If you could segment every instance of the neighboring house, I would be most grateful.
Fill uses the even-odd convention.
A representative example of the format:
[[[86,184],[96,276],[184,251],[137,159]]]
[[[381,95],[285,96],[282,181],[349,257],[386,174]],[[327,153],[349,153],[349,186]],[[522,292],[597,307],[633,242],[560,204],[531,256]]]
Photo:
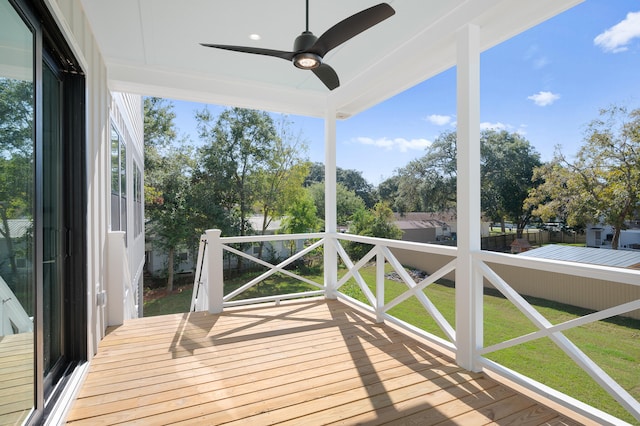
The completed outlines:
[[[586,235],[586,243],[587,247],[600,248],[610,248],[614,233],[614,228],[610,225],[599,224],[595,225],[591,224],[586,227],[585,233]],[[640,250],[640,226],[637,221],[626,222],[629,229],[621,230],[618,246],[619,249]]]
[[[146,259],[145,270],[153,276],[159,276],[166,273],[167,265],[167,253],[163,248],[154,243],[152,234],[147,237],[146,251],[145,255]],[[174,260],[175,273],[193,273],[196,269],[197,255],[197,251],[191,251],[185,246],[177,248]],[[284,259],[290,256],[291,246],[288,241],[274,241],[264,243],[262,250],[262,259],[266,261],[276,261],[279,259]],[[260,215],[255,215],[248,218],[253,234],[262,234],[263,217]],[[264,232],[264,235],[273,235],[279,232],[282,225],[282,219],[272,219]],[[260,245],[255,243],[243,250],[247,254],[257,257],[260,252]],[[225,267],[232,268],[236,266],[236,260],[235,256],[230,256],[225,263]],[[304,245],[304,241],[300,240],[293,246],[296,251],[302,249]],[[251,266],[251,262],[245,262],[245,266]]]
[[[434,213],[428,212],[411,212],[407,213],[394,213],[395,219],[395,225],[399,227],[403,232],[402,240],[409,241],[427,243],[435,243],[444,241],[455,240],[457,233],[457,221],[454,212],[448,212]],[[481,225],[481,237],[489,236],[490,223],[483,221]]]

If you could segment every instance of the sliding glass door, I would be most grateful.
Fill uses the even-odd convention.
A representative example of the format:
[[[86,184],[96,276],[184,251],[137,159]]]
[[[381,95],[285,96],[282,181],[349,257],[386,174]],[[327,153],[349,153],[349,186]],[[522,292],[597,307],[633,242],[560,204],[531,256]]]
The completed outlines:
[[[0,5],[0,332],[0,424],[18,424],[27,417],[34,407],[35,372],[34,367],[35,341],[34,337],[35,293],[34,265],[35,159],[35,98],[34,33],[6,0],[1,0]]]
[[[42,1],[0,0],[0,424],[39,423],[76,365],[86,360],[86,331],[87,327],[85,239],[86,233],[86,200],[84,102],[84,78]]]

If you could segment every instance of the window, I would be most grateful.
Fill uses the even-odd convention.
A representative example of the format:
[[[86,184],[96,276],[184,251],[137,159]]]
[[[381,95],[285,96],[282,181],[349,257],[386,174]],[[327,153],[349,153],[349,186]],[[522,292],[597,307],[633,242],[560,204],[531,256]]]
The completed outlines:
[[[123,139],[117,131],[113,123],[111,126],[111,230],[116,231],[127,231],[127,209],[126,186],[126,144]]]
[[[134,237],[138,236],[142,233],[143,227],[143,201],[142,197],[143,191],[143,180],[142,173],[140,168],[136,162],[134,162],[133,174],[134,182],[133,188],[134,208]]]

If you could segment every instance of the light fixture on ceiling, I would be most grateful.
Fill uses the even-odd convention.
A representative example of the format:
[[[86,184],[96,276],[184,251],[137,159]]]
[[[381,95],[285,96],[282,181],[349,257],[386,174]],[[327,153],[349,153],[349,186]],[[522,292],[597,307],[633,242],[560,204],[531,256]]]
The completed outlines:
[[[304,52],[295,56],[293,60],[294,65],[298,68],[303,69],[309,70],[310,69],[314,69],[320,66],[322,60],[320,56],[316,54],[309,52]]]
[[[257,41],[261,39],[261,36],[259,34],[253,33],[254,34],[250,34],[249,37],[252,40]]]

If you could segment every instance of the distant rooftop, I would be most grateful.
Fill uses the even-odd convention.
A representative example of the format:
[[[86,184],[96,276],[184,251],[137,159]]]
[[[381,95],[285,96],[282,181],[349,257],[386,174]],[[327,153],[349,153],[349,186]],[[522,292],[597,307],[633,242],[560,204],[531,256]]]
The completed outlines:
[[[598,248],[580,247],[557,245],[552,244],[520,253],[519,256],[534,257],[554,260],[567,261],[606,266],[640,269],[640,251],[620,250],[602,249]]]

